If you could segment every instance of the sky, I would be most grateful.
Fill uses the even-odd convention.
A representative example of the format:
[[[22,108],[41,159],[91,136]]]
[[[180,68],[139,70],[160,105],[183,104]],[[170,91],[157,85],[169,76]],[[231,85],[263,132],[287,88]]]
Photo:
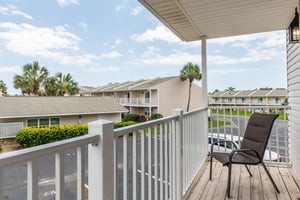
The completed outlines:
[[[75,81],[81,86],[92,86],[96,87],[110,83],[130,81],[160,77],[177,76],[184,65],[189,62],[201,66],[201,42],[183,42],[177,37],[136,0],[112,0],[106,1],[84,0],[0,0],[0,80],[4,81],[8,88],[8,94],[20,94],[20,90],[13,89],[13,79],[16,74],[22,75],[22,67],[26,64],[38,61],[40,66],[45,66],[53,77],[57,72],[70,73]],[[272,32],[207,40],[207,54],[208,91],[223,90],[232,87],[237,90],[267,87],[276,88],[286,88],[286,58],[285,31]],[[201,81],[195,83],[201,85]]]

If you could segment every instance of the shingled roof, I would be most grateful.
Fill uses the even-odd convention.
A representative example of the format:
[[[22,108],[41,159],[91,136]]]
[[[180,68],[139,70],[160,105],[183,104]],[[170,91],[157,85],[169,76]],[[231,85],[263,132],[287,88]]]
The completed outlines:
[[[121,113],[128,112],[128,110],[115,101],[112,97],[95,97],[93,96],[87,97],[69,96],[67,97],[1,97],[0,100],[1,109],[0,112],[0,118],[32,117],[41,116],[61,116],[74,115],[93,114],[116,113]]]

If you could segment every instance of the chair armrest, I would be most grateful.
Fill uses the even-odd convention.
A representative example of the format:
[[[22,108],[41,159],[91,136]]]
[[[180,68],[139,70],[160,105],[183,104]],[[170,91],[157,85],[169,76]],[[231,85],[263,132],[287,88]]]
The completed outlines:
[[[242,152],[254,152],[256,156],[260,159],[260,157],[257,151],[253,149],[236,149],[238,150],[234,150],[230,153],[229,160],[230,165],[231,164],[233,156],[237,153]]]
[[[234,150],[238,150],[238,148],[236,144],[232,141],[227,141],[225,142],[229,142],[233,145],[234,149],[232,150],[236,149]],[[211,144],[211,153],[213,153],[213,147],[214,145],[218,145],[218,142],[215,142]],[[229,149],[229,148],[228,147],[228,149]]]

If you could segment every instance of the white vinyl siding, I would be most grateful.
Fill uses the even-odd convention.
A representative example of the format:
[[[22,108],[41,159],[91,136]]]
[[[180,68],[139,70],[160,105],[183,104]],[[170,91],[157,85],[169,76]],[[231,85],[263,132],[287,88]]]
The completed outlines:
[[[290,135],[291,157],[293,170],[297,177],[300,178],[300,131],[299,133],[300,127],[300,44],[287,44],[287,80],[289,95],[289,104],[291,107],[291,112],[289,116],[289,131]]]

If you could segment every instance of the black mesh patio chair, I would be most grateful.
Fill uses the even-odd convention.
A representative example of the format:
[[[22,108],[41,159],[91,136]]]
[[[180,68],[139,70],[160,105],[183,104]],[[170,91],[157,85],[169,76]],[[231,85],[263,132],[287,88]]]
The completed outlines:
[[[265,165],[263,161],[264,155],[265,150],[267,146],[268,140],[270,136],[273,124],[275,120],[278,116],[277,114],[260,114],[254,113],[249,119],[242,142],[239,149],[232,150],[230,153],[226,152],[213,152],[214,142],[211,146],[210,159],[210,181],[212,177],[212,162],[214,158],[223,164],[223,166],[228,166],[228,175],[227,196],[230,197],[231,177],[232,164],[241,164],[245,166],[250,176],[252,175],[247,165],[256,165],[261,164],[266,172],[272,183],[277,192],[280,193],[278,188],[275,183]]]

